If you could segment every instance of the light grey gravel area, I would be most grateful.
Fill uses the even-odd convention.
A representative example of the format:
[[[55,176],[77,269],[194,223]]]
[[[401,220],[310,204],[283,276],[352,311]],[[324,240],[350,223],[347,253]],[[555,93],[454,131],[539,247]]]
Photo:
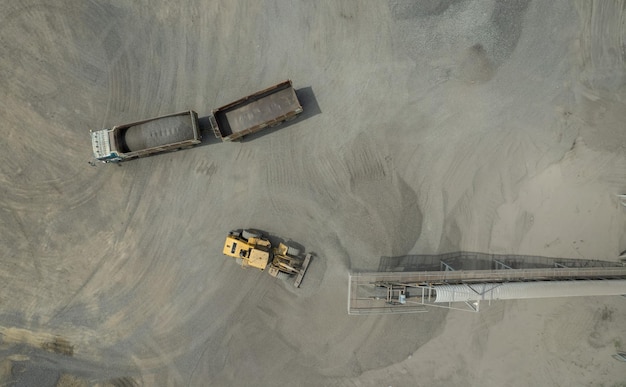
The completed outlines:
[[[612,260],[626,248],[626,218],[614,195],[626,192],[626,70],[624,2],[496,0],[194,1],[120,1],[26,0],[0,3],[0,385],[79,386],[341,386],[590,385],[623,383],[624,373],[609,357],[626,338],[624,300],[599,299],[497,303],[475,314],[437,309],[415,315],[347,316],[348,275],[352,271],[376,271],[382,258],[464,251]],[[202,146],[119,164],[91,166],[90,131],[190,109],[198,112],[204,136]],[[305,111],[298,119],[232,144],[215,140],[205,119],[211,110],[286,79],[292,79]],[[228,230],[252,227],[315,254],[300,289],[262,273],[232,264],[221,252]]]

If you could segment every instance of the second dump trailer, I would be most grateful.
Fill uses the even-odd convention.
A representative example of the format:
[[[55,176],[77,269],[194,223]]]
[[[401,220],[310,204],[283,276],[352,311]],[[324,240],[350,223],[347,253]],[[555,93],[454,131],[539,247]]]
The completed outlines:
[[[209,120],[215,136],[223,141],[234,141],[268,127],[272,127],[294,118],[303,111],[290,79],[213,110]]]

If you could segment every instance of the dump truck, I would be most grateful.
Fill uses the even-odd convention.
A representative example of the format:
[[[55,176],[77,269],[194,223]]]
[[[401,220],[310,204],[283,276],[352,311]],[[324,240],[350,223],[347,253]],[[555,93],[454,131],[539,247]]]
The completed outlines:
[[[125,161],[158,153],[177,150],[191,147],[201,143],[201,133],[198,123],[198,116],[196,112],[191,110],[181,112],[112,127],[111,129],[104,129],[90,132],[91,136],[93,152],[95,159],[105,163]]]
[[[271,276],[279,278],[287,278],[295,276],[294,286],[299,288],[312,257],[309,252],[302,258],[299,249],[280,243],[277,247],[273,248],[269,239],[256,230],[247,230],[239,231],[235,230],[230,232],[226,238],[223,250],[223,254],[232,258],[242,267],[252,267],[262,271],[267,271]]]
[[[210,125],[216,137],[224,141],[236,141],[247,135],[251,134],[268,127],[274,127],[286,121],[293,119],[303,111],[294,89],[291,80],[287,80],[213,110],[209,118]]]

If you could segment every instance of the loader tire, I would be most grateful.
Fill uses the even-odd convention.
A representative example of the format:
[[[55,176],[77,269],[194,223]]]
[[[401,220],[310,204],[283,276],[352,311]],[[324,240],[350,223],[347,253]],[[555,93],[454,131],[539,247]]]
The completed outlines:
[[[300,250],[294,247],[288,245],[287,254],[294,257],[298,257],[300,254]]]
[[[251,238],[258,238],[261,236],[260,233],[257,232],[253,230],[243,230],[242,235],[243,238],[247,240]]]

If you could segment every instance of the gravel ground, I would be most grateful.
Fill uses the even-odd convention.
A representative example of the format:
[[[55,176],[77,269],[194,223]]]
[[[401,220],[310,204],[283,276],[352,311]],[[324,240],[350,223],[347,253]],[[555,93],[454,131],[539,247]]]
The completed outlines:
[[[473,314],[436,309],[415,315],[348,316],[346,312],[348,272],[377,270],[381,257],[466,251],[612,260],[626,247],[626,219],[613,194],[626,191],[626,87],[624,2],[430,0],[281,2],[277,1],[120,1],[27,0],[0,4],[0,131],[0,358],[0,384],[49,386],[256,385],[346,386],[423,385],[435,386],[561,384],[610,385],[624,381],[624,371],[609,355],[626,342],[624,299],[593,299],[500,302]],[[205,129],[202,147],[113,165],[90,166],[89,131],[188,109],[198,111]],[[286,79],[292,79],[305,111],[299,119],[233,144],[216,141],[205,122],[210,110]],[[227,231],[243,227],[260,229],[277,239],[292,241],[315,255],[300,289],[262,273],[237,267],[220,253]]]

